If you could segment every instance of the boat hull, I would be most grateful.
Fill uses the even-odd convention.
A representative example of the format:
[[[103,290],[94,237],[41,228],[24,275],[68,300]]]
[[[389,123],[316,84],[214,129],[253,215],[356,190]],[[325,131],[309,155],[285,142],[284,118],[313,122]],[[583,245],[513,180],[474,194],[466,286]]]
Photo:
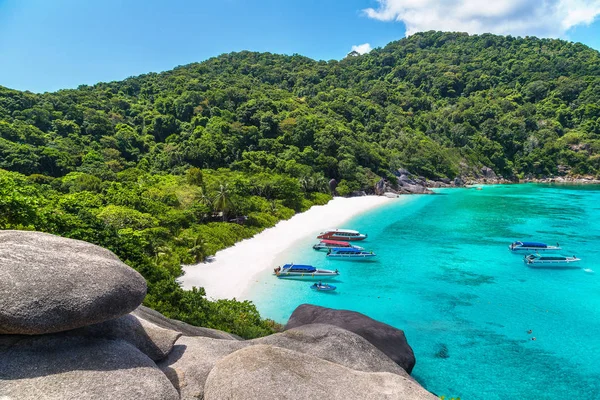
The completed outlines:
[[[346,241],[361,241],[366,239],[366,235],[352,236],[347,236],[332,234],[328,235],[320,235],[316,238],[323,239],[335,240]]]
[[[290,279],[318,280],[325,280],[334,279],[339,277],[339,273],[310,273],[288,272],[280,272],[279,274],[275,274],[278,278],[283,279],[289,278]]]
[[[314,244],[313,249],[317,251],[321,251],[328,252],[334,246],[323,246],[315,245]],[[357,246],[350,246],[350,248],[354,248],[358,250],[364,250],[364,248]],[[336,246],[334,247],[338,247],[340,246]]]
[[[356,261],[362,261],[373,260],[376,256],[375,254],[371,254],[351,255],[350,255],[328,254],[326,258],[334,260]]]
[[[531,268],[550,269],[576,269],[580,268],[576,260],[571,262],[559,262],[549,263],[545,262],[537,263],[526,263],[527,266]]]
[[[312,285],[311,288],[313,290],[321,292],[329,292],[334,291],[336,290],[336,286],[331,285],[323,286]]]
[[[528,266],[534,268],[559,268],[557,269],[566,268],[579,268],[578,264],[581,259],[574,257],[568,257],[564,259],[556,260],[549,259],[545,259],[529,258],[532,256],[526,256],[524,259],[524,263]]]

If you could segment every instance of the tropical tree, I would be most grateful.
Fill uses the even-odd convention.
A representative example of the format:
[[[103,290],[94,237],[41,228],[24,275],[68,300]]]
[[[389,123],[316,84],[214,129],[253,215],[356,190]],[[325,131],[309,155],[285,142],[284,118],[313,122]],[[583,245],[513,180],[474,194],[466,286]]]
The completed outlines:
[[[227,221],[227,216],[229,211],[233,208],[233,204],[231,200],[231,193],[229,187],[227,183],[223,184],[220,184],[215,197],[214,196],[213,204],[214,210],[222,213],[222,218],[224,222]]]

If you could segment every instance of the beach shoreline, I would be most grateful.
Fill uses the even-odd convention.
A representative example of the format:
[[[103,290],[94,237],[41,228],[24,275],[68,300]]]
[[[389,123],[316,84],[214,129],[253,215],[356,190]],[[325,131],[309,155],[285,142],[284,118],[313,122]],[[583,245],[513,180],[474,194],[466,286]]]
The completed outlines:
[[[215,253],[214,261],[210,262],[182,266],[184,273],[178,280],[182,288],[203,287],[206,291],[207,297],[213,299],[229,299],[234,298],[241,300],[253,282],[255,276],[272,267],[278,255],[298,242],[311,235],[316,236],[319,232],[331,228],[352,228],[341,226],[347,221],[365,212],[393,202],[395,199],[382,196],[362,196],[349,198],[336,197],[325,205],[312,207],[303,213],[298,213],[288,220],[281,221],[273,227],[266,229],[253,237],[237,243],[233,246]]]

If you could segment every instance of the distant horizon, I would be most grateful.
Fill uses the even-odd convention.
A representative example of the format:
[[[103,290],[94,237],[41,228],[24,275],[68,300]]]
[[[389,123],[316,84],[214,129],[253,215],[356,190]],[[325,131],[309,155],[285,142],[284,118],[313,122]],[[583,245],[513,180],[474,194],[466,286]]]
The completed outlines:
[[[282,4],[274,0],[225,0],[217,4],[190,0],[180,0],[172,5],[159,0],[131,0],[124,4],[119,0],[106,0],[102,3],[83,3],[76,0],[57,0],[50,2],[43,0],[0,0],[0,86],[35,93],[52,92],[105,82],[119,81],[148,73],[159,73],[233,52],[247,51],[289,55],[297,54],[316,60],[340,60],[353,50],[362,54],[415,33],[430,30],[479,34],[488,30],[493,34],[521,37],[555,38],[583,44],[600,51],[600,7],[591,0],[584,0],[574,4],[569,0],[550,0],[542,5],[533,4],[527,0],[516,0],[494,6],[478,3],[474,0],[432,0],[429,8],[403,0],[349,0],[341,5],[334,0],[307,0],[300,4]]]

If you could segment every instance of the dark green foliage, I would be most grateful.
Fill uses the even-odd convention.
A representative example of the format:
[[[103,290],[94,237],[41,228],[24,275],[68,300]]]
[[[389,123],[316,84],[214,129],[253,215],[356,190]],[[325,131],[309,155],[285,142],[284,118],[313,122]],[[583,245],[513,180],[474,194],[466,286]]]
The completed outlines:
[[[11,172],[0,171],[0,228],[37,229],[86,240],[108,247],[146,276],[150,289],[146,303],[171,317],[254,336],[268,332],[272,327],[259,319],[251,303],[207,302],[202,289],[186,293],[174,281],[181,273],[180,264],[196,262],[297,212],[328,201],[328,179],[336,178],[340,194],[372,189],[381,176],[393,181],[393,171],[401,167],[428,178],[452,178],[473,173],[485,165],[506,178],[552,175],[561,172],[594,175],[600,174],[600,53],[585,46],[558,40],[429,32],[417,34],[365,55],[326,62],[301,57],[245,52],[228,54],[159,74],[152,73],[124,80],[39,95],[0,87],[0,168]]]

